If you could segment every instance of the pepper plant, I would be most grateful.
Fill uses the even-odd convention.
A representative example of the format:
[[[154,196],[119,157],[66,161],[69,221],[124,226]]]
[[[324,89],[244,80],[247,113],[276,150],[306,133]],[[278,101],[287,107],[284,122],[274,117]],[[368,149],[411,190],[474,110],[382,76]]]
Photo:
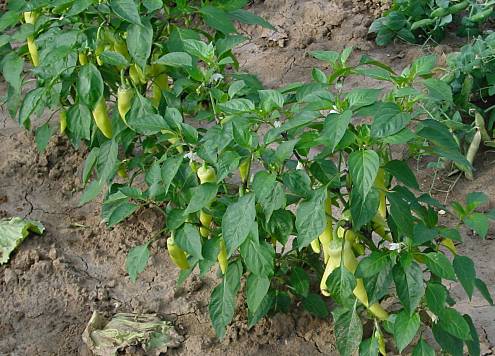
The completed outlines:
[[[448,25],[455,24],[458,28],[457,33],[462,36],[471,36],[479,34],[482,25],[492,17],[495,3],[491,1],[461,0],[394,0],[389,11],[383,16],[374,21],[370,28],[369,33],[376,33],[376,44],[385,46],[397,38],[404,41],[414,43],[424,43],[432,40],[439,43],[444,37]]]
[[[479,354],[479,340],[471,318],[453,309],[454,302],[443,282],[459,280],[470,299],[476,288],[492,304],[486,285],[477,276],[471,259],[457,254],[456,244],[463,240],[458,229],[441,225],[438,212],[450,214],[485,238],[489,220],[495,213],[484,214],[478,211],[487,198],[481,193],[471,193],[464,202],[447,207],[421,191],[406,161],[393,156],[393,146],[407,145],[413,153],[435,155],[454,162],[468,173],[472,168],[446,124],[429,114],[434,106],[443,106],[443,82],[433,77],[433,57],[421,58],[400,73],[366,56],[356,66],[347,63],[352,51],[311,53],[332,68],[327,73],[314,67],[313,82],[266,90],[254,76],[238,72],[232,49],[245,38],[236,34],[231,19],[268,26],[262,19],[240,9],[244,1],[217,2],[151,1],[114,1],[106,2],[9,2],[9,11],[0,19],[1,29],[12,28],[2,35],[2,69],[9,86],[6,104],[22,125],[30,127],[31,118],[47,106],[60,109],[60,129],[75,144],[89,147],[82,178],[86,186],[80,201],[85,204],[103,192],[102,218],[111,228],[143,207],[156,209],[165,215],[164,227],[144,245],[134,247],[127,257],[127,270],[132,281],[146,268],[150,244],[166,236],[168,254],[180,270],[179,283],[196,270],[203,276],[216,269],[220,282],[212,291],[208,310],[215,332],[222,339],[235,313],[238,293],[244,294],[250,328],[266,315],[289,311],[297,305],[322,318],[329,318],[328,297],[338,305],[332,312],[340,354],[402,352],[412,343],[415,355],[435,353],[420,334],[429,326],[443,351],[461,355],[464,343],[472,355]],[[362,88],[346,89],[346,78],[364,75],[377,79],[377,89]],[[53,128],[49,121],[36,130],[37,144],[43,149]],[[34,67],[29,70],[36,83],[35,87],[21,76],[28,51]],[[372,334],[363,333],[363,324],[371,324]],[[31,89],[21,100],[22,87]],[[395,341],[386,347],[386,338]],[[23,16],[26,23],[16,26]]]

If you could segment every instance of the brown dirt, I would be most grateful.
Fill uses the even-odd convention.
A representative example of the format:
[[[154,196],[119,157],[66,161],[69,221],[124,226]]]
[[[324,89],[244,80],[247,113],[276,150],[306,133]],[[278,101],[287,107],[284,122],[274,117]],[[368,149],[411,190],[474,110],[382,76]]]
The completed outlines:
[[[143,210],[124,223],[111,230],[102,225],[98,203],[77,207],[81,189],[80,179],[84,154],[73,150],[63,137],[54,138],[44,154],[37,154],[32,135],[21,130],[0,111],[0,216],[22,216],[42,221],[47,229],[43,236],[33,236],[25,241],[6,266],[0,267],[0,355],[88,355],[80,337],[94,309],[111,314],[118,312],[147,312],[158,313],[172,322],[185,339],[179,350],[171,350],[169,354],[192,355],[246,355],[295,355],[336,354],[331,321],[316,319],[301,311],[264,320],[250,331],[246,330],[244,314],[240,313],[229,328],[226,339],[221,343],[216,340],[208,318],[207,307],[209,294],[216,281],[213,275],[201,280],[195,276],[178,289],[175,285],[177,271],[168,258],[162,242],[153,245],[151,262],[135,284],[131,283],[125,271],[125,257],[130,248],[147,240],[162,225],[161,215],[152,210]],[[356,48],[355,57],[365,52],[398,68],[420,54],[423,49],[400,44],[383,49],[377,48],[366,38],[367,28],[379,10],[381,1],[337,0],[272,0],[255,2],[253,9],[277,27],[277,33],[244,29],[254,39],[238,50],[241,66],[247,71],[257,74],[267,86],[277,86],[291,82],[308,80],[312,66],[321,65],[307,57],[307,51],[319,49],[339,50],[351,44]],[[495,314],[477,294],[470,303],[458,285],[452,285],[451,289],[460,302],[462,309],[471,313],[480,332],[486,355],[495,344]],[[495,278],[495,245],[493,240],[480,241],[465,231],[466,243],[458,250],[474,259],[480,277],[486,281],[493,294]],[[488,194],[495,204],[494,166],[488,163],[492,158],[480,156],[480,166],[474,182],[461,179],[448,199],[462,199],[467,192],[477,190]],[[432,172],[421,166],[424,188],[428,190]],[[441,46],[436,51],[449,51],[448,46]],[[139,350],[126,350],[130,354],[139,354]]]

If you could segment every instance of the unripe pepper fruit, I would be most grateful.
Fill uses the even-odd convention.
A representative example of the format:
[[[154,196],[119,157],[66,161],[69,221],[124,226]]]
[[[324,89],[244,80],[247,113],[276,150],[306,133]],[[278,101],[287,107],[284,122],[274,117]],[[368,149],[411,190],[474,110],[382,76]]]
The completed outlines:
[[[186,256],[184,251],[178,246],[175,244],[174,237],[172,234],[167,240],[167,247],[169,255],[176,266],[183,270],[188,268],[190,267]]]
[[[59,122],[60,128],[60,133],[63,135],[67,127],[67,113],[66,111],[62,109],[60,112]]]
[[[28,50],[30,55],[33,66],[35,67],[39,66],[39,58],[38,49],[35,41],[33,36],[28,36],[27,41]],[[36,12],[24,12],[24,18],[26,23],[34,25],[37,19],[38,15]]]
[[[98,100],[92,112],[97,126],[106,138],[112,139],[112,129],[110,120],[108,114],[105,100],[103,96]]]
[[[134,96],[134,92],[133,88],[127,87],[119,87],[118,92],[117,104],[119,113],[121,118],[125,121],[125,117],[128,112],[130,109],[132,104],[132,100]]]

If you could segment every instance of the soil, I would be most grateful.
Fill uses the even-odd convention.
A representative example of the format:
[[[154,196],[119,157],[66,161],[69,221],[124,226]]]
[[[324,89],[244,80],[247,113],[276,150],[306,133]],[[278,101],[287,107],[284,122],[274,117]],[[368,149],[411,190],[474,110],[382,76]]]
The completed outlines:
[[[298,310],[289,315],[278,314],[247,331],[245,316],[241,311],[230,327],[223,343],[216,339],[208,317],[207,305],[211,288],[217,283],[214,274],[202,280],[194,276],[178,289],[174,283],[179,271],[171,263],[162,242],[153,245],[150,262],[135,284],[131,282],[125,271],[125,258],[129,249],[144,242],[162,226],[162,215],[152,209],[142,210],[110,231],[102,224],[97,201],[79,208],[78,201],[82,187],[80,180],[85,153],[74,150],[63,137],[54,137],[44,154],[37,153],[32,133],[22,131],[3,109],[0,113],[0,217],[19,216],[39,220],[47,227],[45,234],[28,238],[12,256],[10,262],[0,268],[0,355],[90,355],[80,337],[94,309],[109,315],[120,312],[157,313],[173,323],[184,339],[180,347],[169,351],[173,355],[267,355],[336,355],[332,324],[330,320],[320,320]],[[339,50],[353,44],[356,58],[364,52],[397,68],[401,68],[427,49],[400,44],[378,49],[367,36],[367,29],[373,18],[383,10],[382,1],[337,0],[272,0],[254,2],[252,9],[272,23],[278,31],[242,28],[253,39],[237,50],[242,69],[258,75],[267,86],[276,87],[290,82],[309,80],[312,66],[321,65],[307,56],[308,51],[324,49]],[[451,289],[462,310],[471,314],[480,333],[483,354],[492,354],[495,349],[495,312],[477,293],[470,302],[458,284],[452,284]],[[459,246],[459,253],[469,255],[475,262],[479,277],[486,281],[491,291],[495,295],[495,262],[491,257],[495,255],[495,230],[491,229],[487,240],[482,241],[464,230],[465,244]],[[491,207],[495,206],[494,164],[495,155],[485,152],[480,155],[474,182],[460,179],[449,194],[447,200],[462,200],[469,191],[483,191],[491,197]],[[417,167],[424,190],[430,189],[433,173],[422,160]],[[438,198],[445,199],[444,189],[449,185],[448,178],[440,175],[435,182],[433,192]],[[438,53],[451,51],[451,46],[442,45],[433,50]],[[139,349],[127,349],[127,354],[141,354]],[[0,94],[6,90],[0,82]]]

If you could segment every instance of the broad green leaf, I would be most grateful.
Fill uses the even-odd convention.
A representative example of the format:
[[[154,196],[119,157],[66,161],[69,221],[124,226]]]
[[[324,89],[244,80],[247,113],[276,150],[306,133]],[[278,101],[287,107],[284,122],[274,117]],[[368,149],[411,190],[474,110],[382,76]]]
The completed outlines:
[[[274,293],[270,290],[265,296],[262,301],[255,313],[251,312],[248,308],[248,329],[252,328],[255,325],[270,311],[274,303],[275,298],[274,297]]]
[[[144,0],[143,3],[143,4],[147,9],[150,13],[151,12],[161,9],[163,6],[163,1],[161,0]]]
[[[19,112],[19,116],[18,120],[19,124],[26,128],[30,128],[30,119],[32,114],[40,111],[43,107],[45,101],[44,96],[45,98],[46,89],[43,87],[39,87],[32,90],[26,94],[23,101]]]
[[[246,299],[248,308],[252,313],[256,313],[268,291],[270,286],[270,279],[265,276],[259,276],[251,273],[247,280],[246,295]]]
[[[394,337],[398,348],[400,353],[408,346],[416,335],[419,329],[420,325],[420,317],[418,313],[415,313],[411,315],[405,309],[398,314],[396,319],[394,323]]]
[[[236,20],[240,22],[252,25],[259,25],[265,28],[272,29],[270,30],[275,30],[275,28],[263,18],[243,9],[237,9],[233,11],[229,11],[229,15],[231,19]]]
[[[268,113],[269,112],[270,112],[274,109],[279,109],[283,107],[285,101],[283,96],[279,91],[275,90],[259,90],[258,92],[260,97],[261,105],[264,111]]]
[[[36,129],[35,139],[36,145],[38,149],[39,152],[44,152],[48,144],[53,133],[53,128],[49,126],[48,122]]]
[[[472,192],[467,195],[466,200],[467,206],[467,210],[473,210],[477,208],[482,205],[489,203],[489,199],[487,195],[485,193],[481,192]]]
[[[465,340],[465,342],[468,348],[469,355],[472,356],[479,356],[481,355],[480,344],[479,336],[477,332],[476,328],[470,316],[464,313],[463,317],[469,326],[472,340]]]
[[[423,279],[423,273],[420,267],[416,262],[413,262],[405,268],[398,264],[393,267],[393,277],[396,287],[397,294],[404,308],[411,314],[413,313],[423,297],[425,290]]]
[[[379,193],[377,189],[372,188],[364,198],[358,190],[352,190],[351,193],[350,205],[351,209],[351,215],[354,229],[359,230],[363,226],[369,223],[377,213],[379,205]]]
[[[341,305],[348,306],[353,303],[354,299],[353,292],[356,286],[356,280],[353,274],[349,271],[342,265],[332,272],[326,282],[326,284],[333,298],[337,303]]]
[[[453,103],[452,87],[444,81],[434,78],[430,78],[423,81],[424,84],[428,91],[430,97],[437,100],[444,101],[448,103]]]
[[[17,24],[21,17],[21,13],[18,11],[12,11],[10,10],[3,13],[0,18],[0,32],[4,32],[4,30],[8,28]]]
[[[228,102],[218,104],[219,108],[226,113],[231,114],[233,114],[253,111],[255,108],[253,102],[247,99],[243,98],[237,98],[226,101]]]
[[[191,55],[199,58],[205,61],[209,61],[214,55],[214,46],[211,44],[207,44],[201,41],[194,39],[185,39],[181,42],[183,42],[184,50]]]
[[[319,141],[326,146],[333,152],[337,146],[341,141],[351,121],[352,117],[352,113],[349,109],[340,114],[329,114],[326,119],[324,125]]]
[[[353,355],[357,352],[362,339],[363,333],[362,323],[357,310],[357,305],[358,301],[356,300],[353,307],[350,310],[342,308],[335,309],[332,313],[333,316],[337,348],[341,355]]]
[[[480,279],[476,278],[475,282],[475,286],[485,299],[490,305],[494,305],[494,303],[490,293],[485,283],[485,282]]]
[[[318,294],[310,293],[307,297],[303,299],[303,306],[305,310],[314,315],[318,317],[323,319],[328,317],[329,313],[328,308],[325,302],[322,297]]]
[[[176,244],[182,249],[190,255],[199,260],[203,259],[202,252],[202,246],[201,237],[199,234],[198,227],[188,223],[186,223],[176,232],[175,239]]]
[[[471,300],[474,291],[476,275],[476,272],[474,263],[469,257],[465,256],[455,255],[453,262],[453,267],[457,276],[459,280],[470,300]]]
[[[442,350],[448,353],[453,356],[463,356],[463,342],[462,340],[451,335],[441,328],[439,324],[436,323],[432,325],[431,329],[433,333],[435,339],[440,346],[441,346]]]
[[[264,240],[260,240],[258,234],[258,225],[253,222],[251,230],[246,239],[240,246],[240,253],[248,270],[254,274],[260,276],[271,276],[274,272],[274,262],[275,252],[273,246],[269,244]]]
[[[310,284],[310,280],[308,275],[303,268],[296,266],[292,270],[290,277],[290,286],[298,296],[299,295],[303,297],[307,297],[309,292]]]
[[[202,16],[206,23],[211,27],[219,31],[224,34],[233,33],[237,31],[225,11],[217,7],[210,6],[206,6],[202,6],[199,10],[199,12]]]
[[[218,186],[213,183],[206,183],[198,186],[192,189],[192,194],[188,205],[185,212],[188,213],[194,213],[200,210],[208,205],[214,199],[216,195],[218,190]]]
[[[134,282],[137,280],[137,276],[144,271],[147,265],[149,257],[149,251],[148,247],[149,243],[134,247],[128,253],[126,261],[126,265],[127,271],[132,282]]]
[[[373,137],[380,138],[387,137],[395,134],[399,132],[405,128],[412,118],[411,114],[406,112],[402,112],[400,108],[397,104],[393,103],[384,103],[378,106],[378,110],[373,116],[374,120],[371,126],[371,134]]]
[[[431,311],[437,315],[440,315],[444,311],[448,295],[446,288],[442,284],[430,281],[427,286],[425,293],[426,303],[428,307]]]
[[[256,217],[255,204],[255,195],[251,193],[243,196],[236,202],[228,206],[222,220],[222,234],[226,244],[228,256],[231,256],[236,249],[246,240]]]
[[[22,219],[18,217],[1,219],[0,220],[0,265],[7,263],[9,261],[10,255],[22,242],[26,238],[27,238],[30,232],[41,235],[44,231],[44,227],[40,222]]]
[[[391,265],[390,257],[388,253],[380,251],[374,251],[368,256],[367,256],[360,261],[357,268],[355,272],[355,276],[359,278],[369,278],[377,274],[385,268]]]
[[[144,20],[142,24],[133,24],[128,27],[126,41],[129,52],[130,55],[141,68],[144,69],[147,61],[151,53],[152,44],[153,38],[153,28],[148,20]]]
[[[172,52],[164,55],[159,58],[155,63],[162,65],[166,65],[172,67],[191,67],[192,65],[192,58],[188,53],[182,52]]]
[[[279,242],[284,246],[288,241],[289,236],[292,234],[294,227],[294,215],[289,211],[284,209],[280,209],[273,212],[269,221],[267,228],[270,234]]]
[[[297,245],[300,250],[307,246],[322,233],[326,226],[326,217],[324,205],[326,197],[326,187],[315,190],[310,200],[304,201],[299,204],[296,215],[295,227],[298,233],[297,240]]]
[[[377,356],[379,353],[379,345],[378,340],[376,337],[372,336],[372,337],[362,341],[359,347],[359,356]]]
[[[75,1],[70,9],[65,15],[67,17],[75,16],[81,13],[86,10],[89,6],[93,4],[93,0],[77,0],[79,1]]]
[[[102,62],[113,66],[125,67],[129,66],[129,63],[127,59],[121,54],[117,52],[107,50],[102,52],[99,56]]]
[[[397,178],[397,180],[403,183],[410,188],[414,189],[419,190],[419,185],[414,174],[409,167],[405,161],[397,160],[392,160],[387,163],[383,168],[393,176]]]
[[[3,59],[3,67],[2,72],[5,79],[14,89],[17,92],[19,92],[21,88],[23,78],[22,76],[22,72],[24,64],[24,60],[13,52],[12,52]]]
[[[103,221],[105,221],[108,227],[112,227],[121,222],[134,213],[139,207],[138,205],[129,202],[129,197],[120,191],[109,196],[104,202],[102,208],[102,215]]]
[[[454,269],[452,264],[444,254],[440,252],[431,252],[422,255],[425,257],[425,264],[429,267],[430,271],[439,277],[449,280],[453,280],[453,281],[457,280]]]
[[[287,188],[293,193],[299,196],[306,198],[310,198],[313,193],[311,186],[311,180],[309,176],[305,170],[296,170],[287,172],[282,175],[282,180],[286,188]]]
[[[427,226],[422,223],[419,223],[414,225],[413,232],[413,242],[414,246],[418,246],[433,240],[439,236],[439,231],[438,233],[437,229],[432,228],[428,228]]]
[[[373,104],[377,101],[382,89],[357,88],[358,89],[354,89],[349,93],[348,93],[346,98],[349,104],[349,108],[352,110],[356,110],[362,107],[367,106]]]
[[[91,113],[87,106],[82,103],[79,103],[72,106],[67,112],[67,129],[70,133],[70,137],[77,143],[82,140],[89,140],[91,136],[91,126],[92,118]]]
[[[90,177],[92,171],[97,161],[99,154],[99,149],[98,147],[94,147],[87,156],[85,162],[83,169],[82,180],[83,184],[87,183]]]
[[[469,325],[466,321],[458,311],[452,308],[445,308],[440,316],[438,324],[440,327],[451,335],[462,340],[472,340],[471,333]]]
[[[413,351],[412,356],[435,356],[435,351],[422,337],[415,347]]]
[[[77,88],[78,96],[82,102],[88,106],[89,108],[93,109],[98,100],[103,96],[104,85],[102,77],[100,72],[94,64],[90,63],[82,67],[79,73],[77,84]]]
[[[390,263],[389,265],[385,265],[383,269],[377,274],[369,278],[364,278],[363,280],[368,296],[368,300],[371,305],[380,301],[383,297],[389,293],[389,288],[393,280],[392,275],[392,266]]]
[[[487,236],[489,228],[489,222],[488,217],[484,214],[476,212],[474,212],[463,218],[463,221],[466,225],[476,232],[480,237],[484,239]]]
[[[375,151],[369,150],[360,150],[352,153],[349,157],[348,163],[349,165],[349,172],[353,181],[353,189],[357,190],[362,197],[366,197],[373,185],[378,172],[380,160],[378,155]]]
[[[112,10],[116,15],[129,22],[136,25],[141,25],[141,18],[139,14],[138,6],[134,0],[111,0],[109,5]]]
[[[234,263],[229,265],[229,267],[221,283],[214,288],[211,294],[209,306],[209,315],[217,336],[222,340],[225,335],[225,330],[228,324],[231,322],[234,315],[236,303],[236,295],[240,286],[240,280],[242,273],[242,265],[239,263]]]
[[[180,167],[183,161],[183,157],[181,155],[177,156],[170,157],[165,160],[162,165],[161,175],[163,183],[163,187],[166,195],[168,190]]]

